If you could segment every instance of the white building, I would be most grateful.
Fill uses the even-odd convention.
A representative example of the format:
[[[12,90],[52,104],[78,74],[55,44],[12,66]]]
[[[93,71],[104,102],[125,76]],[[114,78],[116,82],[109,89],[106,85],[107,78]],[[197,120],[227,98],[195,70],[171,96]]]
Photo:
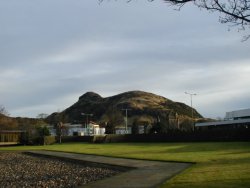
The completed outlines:
[[[97,124],[93,122],[88,123],[90,124],[84,126],[81,124],[71,124],[69,123],[63,124],[62,133],[65,136],[77,136],[94,135],[104,135],[105,133],[105,128],[99,128],[101,127]],[[56,136],[56,129],[52,126],[49,127],[49,128],[51,135]]]
[[[224,121],[217,121],[211,122],[197,123],[196,122],[195,127],[200,128],[214,128],[223,127],[240,128],[249,128],[250,126],[250,109],[244,109],[242,110],[233,111],[229,112],[226,112],[226,117],[225,115]]]
[[[82,136],[86,135],[87,130],[85,129],[87,128],[83,128],[81,124],[65,124],[63,125],[67,128],[65,129],[69,129],[67,131],[67,136]]]
[[[119,126],[118,128],[118,125],[115,129],[115,134],[131,134],[132,132],[132,128],[131,127],[127,127],[127,131],[125,126]]]
[[[91,121],[90,121],[88,126],[87,127],[87,132],[85,132],[89,135],[104,135],[105,133],[105,128],[99,128],[101,127],[97,124]]]
[[[250,109],[244,109],[242,110],[233,111],[229,112],[226,112],[225,120],[230,120],[245,119],[250,119]]]

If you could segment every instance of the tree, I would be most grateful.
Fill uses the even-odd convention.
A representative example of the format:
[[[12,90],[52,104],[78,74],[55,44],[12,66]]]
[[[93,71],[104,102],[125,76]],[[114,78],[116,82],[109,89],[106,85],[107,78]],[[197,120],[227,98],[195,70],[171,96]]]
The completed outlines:
[[[63,122],[58,122],[55,128],[56,128],[56,135],[57,135],[59,139],[59,143],[62,143],[62,136],[67,136],[68,135],[68,131],[69,131],[68,127],[63,124]]]
[[[135,121],[134,120],[132,127],[132,134],[139,134],[139,127],[137,122]]]
[[[153,126],[150,131],[152,133],[160,134],[165,133],[167,133],[168,129],[167,130],[167,125],[159,121],[157,122],[153,125]]]
[[[41,113],[37,115],[37,119],[46,119],[48,116],[49,115],[45,113]]]
[[[57,126],[56,127],[56,134],[59,138],[59,142],[61,145],[62,141],[62,133],[63,123],[62,122],[58,122]]]
[[[173,6],[177,7],[177,10],[179,10],[186,4],[191,3],[201,9],[203,9],[207,10],[211,12],[217,12],[220,14],[219,21],[224,24],[229,24],[230,27],[237,27],[238,31],[243,30],[250,29],[250,0],[162,0],[165,2]],[[250,34],[249,34],[245,36],[243,38],[244,41],[250,38]],[[105,0],[99,0],[99,2],[103,2]],[[127,2],[130,2],[134,0],[132,0],[127,0]],[[155,0],[147,0],[151,2]]]
[[[2,105],[0,105],[0,114],[7,116],[9,116],[9,114],[5,107]]]
[[[17,121],[13,118],[9,117],[9,113],[8,112],[4,106],[0,105],[0,130],[16,130],[18,127]]]
[[[190,118],[184,118],[180,119],[180,121],[179,130],[185,132],[192,132],[193,130],[193,120]]]
[[[106,114],[104,118],[106,123],[106,128],[105,126],[106,130],[105,133],[108,134],[114,134],[115,132],[115,127],[121,125],[125,124],[124,123],[124,118],[119,109],[115,109],[112,105],[112,107]]]
[[[112,124],[112,122],[107,122],[105,129],[105,134],[115,134],[115,126],[116,125]]]
[[[4,115],[0,113],[0,130],[17,130],[18,128],[18,124],[16,120],[10,117]]]
[[[38,134],[40,137],[49,136],[50,136],[50,132],[48,127],[46,126],[42,126],[37,128]]]
[[[37,128],[37,131],[39,139],[40,144],[46,145],[45,144],[45,136],[50,136],[50,132],[47,126],[41,126]]]

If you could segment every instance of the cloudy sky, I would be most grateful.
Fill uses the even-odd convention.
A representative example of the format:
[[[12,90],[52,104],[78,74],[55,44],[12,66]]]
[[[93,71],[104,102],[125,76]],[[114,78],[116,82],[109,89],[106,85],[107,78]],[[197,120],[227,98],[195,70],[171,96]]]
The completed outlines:
[[[250,41],[240,42],[244,34],[234,29],[228,31],[227,25],[223,25],[218,22],[219,15],[201,11],[192,5],[184,7],[180,12],[159,0],[150,3],[146,0],[135,0],[129,3],[123,0],[116,1],[110,0],[99,4],[97,0],[21,0],[0,0],[0,104],[6,107],[11,116],[18,116],[35,117],[40,113],[50,113],[63,110],[77,101],[79,96],[88,91],[94,91],[104,97],[115,95],[125,91],[140,90],[158,94],[175,101],[179,101],[190,105],[190,97],[183,92],[198,93],[193,99],[193,105],[203,116],[212,118],[223,117],[226,111],[250,108]]]

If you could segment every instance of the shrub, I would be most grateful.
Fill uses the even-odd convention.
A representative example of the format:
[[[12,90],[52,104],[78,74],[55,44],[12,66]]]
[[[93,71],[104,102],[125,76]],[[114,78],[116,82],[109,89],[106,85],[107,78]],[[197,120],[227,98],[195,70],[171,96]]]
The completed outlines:
[[[56,143],[56,137],[54,136],[45,136],[44,139],[44,143],[43,141],[44,145],[50,145]]]
[[[93,138],[91,142],[94,143],[104,143],[106,138],[106,135],[95,135],[97,136],[93,136]]]

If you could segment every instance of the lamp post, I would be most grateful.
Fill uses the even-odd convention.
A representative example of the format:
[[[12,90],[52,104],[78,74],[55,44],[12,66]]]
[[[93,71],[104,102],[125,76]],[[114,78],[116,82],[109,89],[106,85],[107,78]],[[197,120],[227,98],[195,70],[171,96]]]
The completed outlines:
[[[87,130],[88,136],[89,134],[89,116],[93,116],[93,114],[81,113],[81,115],[86,116],[86,127],[85,127]]]
[[[126,117],[125,122],[126,120],[125,125],[125,134],[128,134],[128,129],[127,131],[128,127],[128,120],[127,116],[128,114],[128,110],[132,110],[130,109],[126,109],[128,108],[124,109],[121,109],[126,112]]]
[[[198,95],[195,93],[191,93],[185,92],[185,94],[190,95],[191,105],[192,111],[192,115],[191,113],[192,117],[193,131],[195,130],[194,123],[193,115],[193,111],[192,100],[193,96]]]

